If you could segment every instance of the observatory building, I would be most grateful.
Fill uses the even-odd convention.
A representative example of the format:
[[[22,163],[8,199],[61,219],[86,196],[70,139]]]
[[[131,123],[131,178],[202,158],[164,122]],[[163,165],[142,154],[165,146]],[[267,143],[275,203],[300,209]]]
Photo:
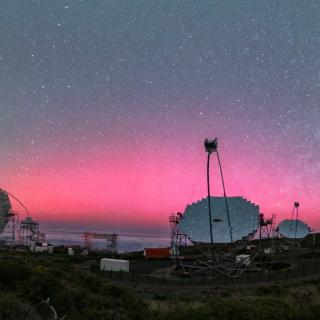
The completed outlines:
[[[310,232],[310,228],[307,224],[300,220],[296,219],[286,219],[288,220],[284,220],[278,225],[277,229],[280,235],[281,235],[286,238],[295,239],[301,239],[307,236]]]
[[[259,206],[249,201],[242,197],[228,197],[226,198],[229,210],[230,224],[231,225],[233,241],[239,240],[256,232],[259,226]],[[210,243],[211,240],[210,235],[208,208],[208,198],[204,198],[201,200],[187,206],[183,215],[179,223],[179,228],[193,243]],[[210,197],[210,201],[212,214],[213,243],[231,243],[225,200],[225,197]]]
[[[12,208],[8,194],[4,191],[5,190],[0,189],[0,233],[2,233],[9,219],[10,211]]]

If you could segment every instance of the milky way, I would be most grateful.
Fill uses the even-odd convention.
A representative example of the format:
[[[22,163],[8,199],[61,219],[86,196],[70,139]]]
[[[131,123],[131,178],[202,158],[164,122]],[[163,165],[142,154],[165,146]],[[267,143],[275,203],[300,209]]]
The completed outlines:
[[[320,173],[320,6],[318,1],[95,1],[32,1],[9,0],[0,2],[0,173],[0,185],[20,198],[36,218],[42,221],[97,226],[120,230],[166,229],[169,213],[184,210],[186,204],[206,196],[204,138],[218,136],[228,195],[241,195],[258,204],[266,215],[277,214],[278,221],[290,215],[294,200],[300,200],[300,216],[315,228],[320,228],[319,207]],[[222,194],[214,160],[211,180],[213,193]]]

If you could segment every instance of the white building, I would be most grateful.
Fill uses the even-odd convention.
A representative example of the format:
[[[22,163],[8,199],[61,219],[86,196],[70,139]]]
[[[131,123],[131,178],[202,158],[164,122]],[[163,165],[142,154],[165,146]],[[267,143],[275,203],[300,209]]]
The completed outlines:
[[[129,272],[129,260],[112,259],[106,258],[104,258],[100,260],[100,271],[118,271]]]

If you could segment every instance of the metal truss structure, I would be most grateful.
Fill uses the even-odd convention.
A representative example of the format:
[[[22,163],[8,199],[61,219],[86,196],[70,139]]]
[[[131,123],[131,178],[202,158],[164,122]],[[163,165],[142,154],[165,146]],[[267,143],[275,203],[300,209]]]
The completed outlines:
[[[170,241],[171,255],[174,259],[175,258],[179,257],[179,248],[187,246],[187,235],[181,232],[179,228],[179,222],[182,216],[182,213],[178,212],[177,214],[171,214],[169,217],[169,221],[171,230]]]
[[[229,208],[225,187],[221,163],[218,151],[218,143],[217,139],[211,140],[205,139],[204,146],[208,154],[207,161],[207,178],[208,200],[208,221],[210,229],[210,243],[193,243],[192,246],[183,248],[187,240],[187,235],[181,233],[179,229],[179,222],[182,216],[181,213],[169,216],[169,220],[171,227],[171,247],[173,255],[176,259],[175,272],[183,276],[196,277],[196,276],[219,277],[223,276],[232,277],[240,276],[246,270],[257,270],[253,263],[261,252],[256,246],[250,246],[250,240],[255,232],[242,239],[243,240],[233,241],[233,235],[230,221]],[[230,243],[218,244],[213,242],[213,230],[212,226],[213,218],[210,202],[210,173],[209,169],[210,155],[216,153],[219,166],[221,180],[223,188],[223,192],[225,203],[226,212],[229,229]],[[261,231],[269,234],[269,229],[270,223],[264,220]],[[192,252],[188,257],[183,251],[187,251],[188,247]]]
[[[117,251],[118,234],[112,233],[114,234],[104,233],[89,232],[85,232],[83,233],[84,243],[84,247],[87,249],[91,249],[92,245],[92,239],[99,239],[106,240],[106,250],[112,253],[116,253]]]
[[[24,220],[20,222],[20,244],[24,246],[34,246],[38,243],[41,243],[45,241],[45,234],[44,234],[40,232],[39,223],[35,221],[29,216]]]
[[[266,219],[265,220],[264,215],[262,212],[259,216],[259,239],[268,238],[273,238],[278,237],[278,232],[276,231],[275,224],[276,215],[274,214],[273,213],[272,218]]]
[[[5,242],[3,243],[7,246],[12,246],[16,245],[19,240],[19,214],[15,213],[10,210],[8,213],[7,217],[7,221],[5,226],[1,235],[1,240]]]

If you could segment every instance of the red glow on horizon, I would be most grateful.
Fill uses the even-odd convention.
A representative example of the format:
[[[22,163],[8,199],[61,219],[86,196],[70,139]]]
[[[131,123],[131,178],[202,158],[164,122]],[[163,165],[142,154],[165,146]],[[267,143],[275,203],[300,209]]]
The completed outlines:
[[[7,189],[23,201],[33,216],[40,221],[67,223],[95,224],[119,228],[130,227],[145,229],[149,227],[163,229],[168,228],[168,217],[170,213],[184,210],[185,206],[206,196],[205,174],[206,156],[200,146],[198,151],[188,150],[183,155],[170,150],[165,154],[159,155],[145,149],[130,156],[125,152],[112,157],[102,153],[92,158],[88,157],[81,160],[57,157],[17,175],[13,171],[8,173],[11,179],[3,188]],[[277,222],[290,216],[294,201],[301,201],[300,218],[308,223],[314,228],[319,228],[319,221],[317,209],[318,203],[316,188],[309,182],[292,180],[292,168],[278,166],[276,171],[271,165],[275,160],[271,156],[262,159],[257,166],[257,159],[242,159],[240,154],[224,153],[222,159],[228,196],[243,196],[259,205],[265,216],[277,215]],[[221,195],[221,184],[216,161],[212,160],[211,184],[213,195]]]

